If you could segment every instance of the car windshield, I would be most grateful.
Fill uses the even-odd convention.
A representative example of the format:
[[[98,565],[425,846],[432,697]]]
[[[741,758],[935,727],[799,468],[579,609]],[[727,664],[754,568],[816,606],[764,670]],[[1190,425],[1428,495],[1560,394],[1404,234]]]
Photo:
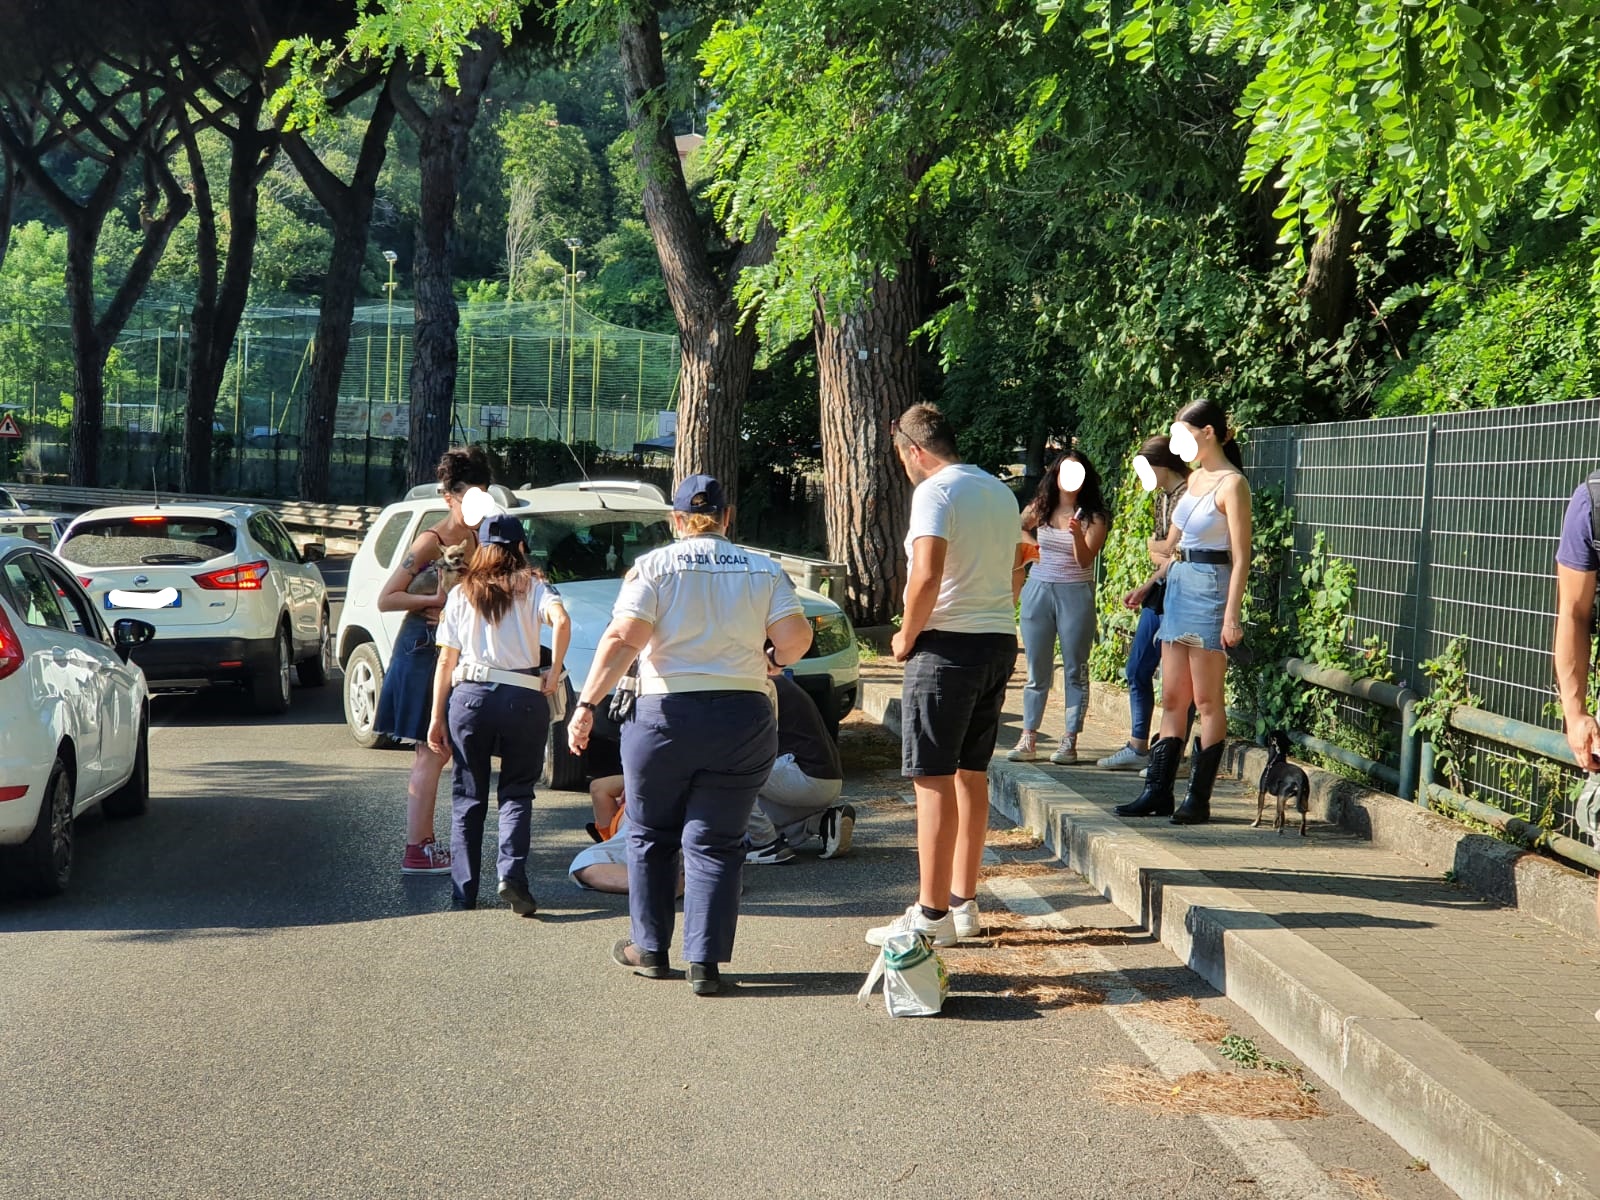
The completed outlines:
[[[556,584],[586,580],[621,578],[640,555],[673,541],[670,523],[663,517],[629,516],[615,512],[584,512],[578,513],[532,514],[521,517],[529,538],[530,559]]]
[[[233,526],[220,519],[200,517],[167,517],[153,514],[82,522],[58,551],[63,559],[93,567],[188,565],[206,562],[233,553],[237,540]]]
[[[26,518],[17,518],[0,515],[0,536],[9,536],[20,537],[49,549],[54,543],[54,530],[50,519],[33,520]]]

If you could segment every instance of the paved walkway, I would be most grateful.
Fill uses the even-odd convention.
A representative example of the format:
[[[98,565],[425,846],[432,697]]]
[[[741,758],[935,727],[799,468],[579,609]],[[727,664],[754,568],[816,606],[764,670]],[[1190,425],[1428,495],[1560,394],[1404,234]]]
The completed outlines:
[[[1376,847],[1337,827],[1313,822],[1306,839],[1289,830],[1279,837],[1268,826],[1254,830],[1255,787],[1225,777],[1218,781],[1210,826],[1177,828],[1164,819],[1121,822],[1195,872],[1194,884],[1227,889],[1421,1018],[1449,1039],[1591,1130],[1600,1130],[1600,953],[1525,913],[1481,899],[1448,881],[1437,871]],[[1047,762],[1054,737],[1042,741],[1038,768],[1086,802],[1094,818],[1116,822],[1110,808],[1134,796],[1141,785],[1136,773],[1108,772],[1091,765],[1056,767]],[[1079,742],[1080,761],[1089,764],[1124,743],[1127,725],[1093,713]],[[998,757],[1014,744],[1020,728],[1022,665],[1018,660]],[[882,657],[862,667],[867,683],[898,689],[899,667]],[[1043,732],[1059,734],[1063,720],[1059,690],[1053,693]]]

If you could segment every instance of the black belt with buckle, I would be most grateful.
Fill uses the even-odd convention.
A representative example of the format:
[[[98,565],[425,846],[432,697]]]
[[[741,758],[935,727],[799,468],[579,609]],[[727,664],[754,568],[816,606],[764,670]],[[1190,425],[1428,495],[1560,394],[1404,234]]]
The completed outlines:
[[[1175,560],[1200,564],[1223,565],[1231,565],[1231,552],[1226,550],[1186,549],[1180,547],[1173,552]]]

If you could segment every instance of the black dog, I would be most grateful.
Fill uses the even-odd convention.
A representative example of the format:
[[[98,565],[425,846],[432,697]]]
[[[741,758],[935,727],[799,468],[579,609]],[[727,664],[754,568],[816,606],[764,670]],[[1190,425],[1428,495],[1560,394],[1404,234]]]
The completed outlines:
[[[1292,796],[1301,819],[1300,834],[1306,836],[1310,786],[1306,772],[1287,760],[1291,745],[1288,735],[1282,731],[1276,731],[1268,736],[1269,760],[1261,775],[1258,792],[1258,812],[1252,827],[1260,827],[1266,798],[1269,794],[1276,797],[1277,803],[1274,828],[1281,835],[1285,822],[1286,803]]]

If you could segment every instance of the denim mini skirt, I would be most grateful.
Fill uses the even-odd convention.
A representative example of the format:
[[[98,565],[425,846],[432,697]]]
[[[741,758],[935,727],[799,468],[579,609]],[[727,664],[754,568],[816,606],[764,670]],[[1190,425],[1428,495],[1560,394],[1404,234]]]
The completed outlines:
[[[1231,573],[1231,565],[1180,561],[1173,564],[1168,573],[1166,594],[1159,635],[1161,642],[1182,641],[1215,651],[1225,650],[1220,636]]]
[[[431,718],[433,680],[438,651],[434,638],[434,630],[420,614],[412,613],[405,618],[397,632],[388,670],[385,674],[373,730],[400,740],[415,742],[425,742]]]

